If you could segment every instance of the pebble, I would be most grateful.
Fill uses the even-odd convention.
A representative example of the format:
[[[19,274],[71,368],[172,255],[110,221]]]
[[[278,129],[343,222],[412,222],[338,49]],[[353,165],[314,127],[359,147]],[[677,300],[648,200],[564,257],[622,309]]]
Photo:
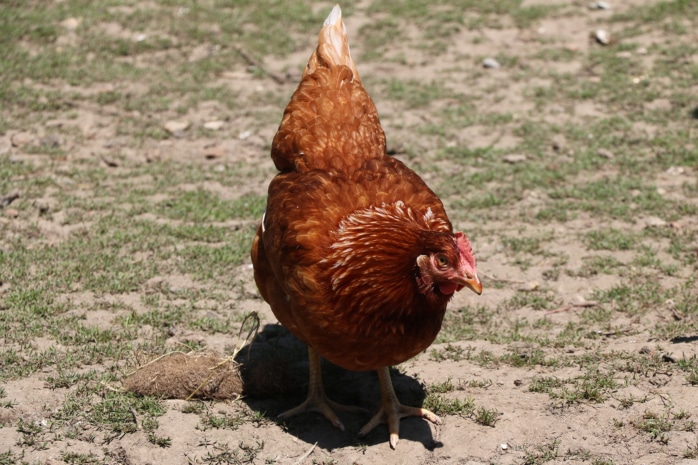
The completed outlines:
[[[69,31],[73,31],[76,30],[81,23],[83,18],[79,18],[71,17],[66,19],[60,23],[62,27]]]
[[[105,155],[104,154],[101,158],[104,163],[109,167],[114,168],[119,166],[119,162],[112,158]]]
[[[0,208],[3,208],[8,206],[15,200],[20,197],[20,195],[18,191],[14,191],[4,196],[0,197]]]
[[[518,291],[531,292],[536,290],[540,287],[540,283],[536,281],[530,281],[528,282],[523,284],[518,287]]]
[[[19,211],[13,208],[8,208],[6,209],[5,210],[5,216],[9,217],[10,218],[15,218],[19,216]]]
[[[600,148],[597,152],[598,155],[602,157],[611,160],[609,159],[614,159],[614,154],[610,151],[606,149]]]
[[[489,57],[484,59],[482,63],[485,68],[493,69],[497,69],[501,67],[501,64],[495,59],[491,57]]]
[[[40,140],[40,144],[42,147],[49,148],[56,148],[60,146],[60,139],[58,136],[54,135],[49,135],[42,137]]]
[[[203,124],[205,129],[214,130],[218,130],[222,128],[225,123],[224,122],[224,121],[219,120],[215,120],[213,121],[209,121]]]
[[[203,153],[205,158],[208,159],[214,159],[223,157],[225,155],[225,151],[222,147],[218,146],[210,146],[204,148],[204,152]]]
[[[186,130],[191,126],[191,122],[187,121],[179,121],[173,120],[165,123],[164,127],[168,132],[177,137],[181,137],[182,133]]]
[[[666,170],[666,173],[670,175],[674,175],[675,176],[684,174],[685,170],[683,167],[679,167],[673,166]]]
[[[660,218],[652,216],[644,218],[645,227],[648,228],[654,228],[663,227],[667,225],[666,221],[665,221]]]
[[[502,160],[505,162],[513,164],[523,162],[527,160],[526,156],[522,154],[511,154],[503,157]]]
[[[558,152],[563,151],[566,145],[566,138],[561,134],[556,134],[552,139],[552,148],[556,151]]]
[[[41,198],[34,200],[33,205],[38,211],[42,215],[46,214],[57,209],[59,203],[55,199],[51,198]]]
[[[588,5],[589,9],[596,10],[607,10],[611,9],[611,5],[607,2],[603,1],[600,1],[596,2],[590,2]]]
[[[253,133],[251,130],[248,130],[241,132],[238,137],[240,140],[244,140],[250,137]]]
[[[24,132],[20,132],[12,135],[11,140],[12,146],[21,148],[31,144],[34,138],[30,133]]]
[[[607,45],[610,44],[611,40],[611,36],[609,32],[603,29],[598,29],[594,34],[594,36],[597,42],[603,45]]]

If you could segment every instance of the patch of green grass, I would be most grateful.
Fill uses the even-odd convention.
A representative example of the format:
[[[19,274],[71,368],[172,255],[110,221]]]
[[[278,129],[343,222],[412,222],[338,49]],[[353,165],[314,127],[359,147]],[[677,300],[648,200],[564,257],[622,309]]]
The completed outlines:
[[[564,206],[571,210],[581,210],[602,217],[632,220],[638,211],[661,217],[665,217],[667,210],[671,210],[672,202],[663,198],[653,189],[638,179],[622,178],[612,178],[556,188],[548,192],[554,200],[565,200]]]
[[[422,407],[431,411],[437,415],[458,415],[468,417],[475,412],[475,406],[474,399],[467,397],[464,400],[448,398],[440,394],[432,393],[428,393],[426,398],[424,400]]]
[[[253,195],[249,194],[233,201],[225,201],[209,191],[200,189],[195,191],[185,192],[173,199],[162,202],[159,207],[160,213],[167,217],[197,223],[222,222],[233,218],[260,219],[266,206],[266,196]]]
[[[527,448],[522,464],[527,465],[542,465],[548,462],[554,461],[556,459],[560,456],[559,448],[560,440],[553,440],[553,441],[542,444],[532,448]]]
[[[649,23],[654,23],[669,19],[677,20],[689,17],[694,17],[698,12],[698,8],[695,3],[690,0],[666,0],[646,5],[633,6],[626,12],[614,14],[611,19],[618,22],[639,21]]]
[[[488,409],[484,407],[479,407],[474,414],[474,418],[475,422],[484,426],[494,427],[497,422],[499,418],[500,413],[495,409]]]
[[[456,310],[451,310],[446,313],[444,323],[441,331],[437,337],[436,343],[450,342],[468,340],[475,338],[479,333],[479,329],[489,326],[493,316],[491,310],[484,306],[470,307],[466,306]],[[454,348],[448,352],[452,352],[452,356],[457,356],[458,349]]]
[[[629,250],[634,248],[638,244],[638,239],[634,234],[613,228],[594,230],[587,233],[581,238],[589,250]]]
[[[612,304],[614,309],[632,315],[641,315],[650,310],[654,309],[669,298],[671,294],[663,289],[658,281],[650,278],[643,278],[638,276],[633,279],[611,287],[605,290],[598,290],[594,292],[593,299],[603,303]]]
[[[520,309],[524,307],[529,307],[535,310],[549,310],[556,302],[556,298],[552,294],[545,292],[517,292],[514,296],[501,304],[502,308],[506,310],[511,310]]]
[[[80,453],[68,451],[62,452],[61,459],[66,463],[72,465],[89,465],[93,464],[96,465],[104,462],[98,457],[98,456],[91,452],[87,453]]]
[[[556,377],[534,377],[529,386],[529,391],[548,394],[553,399],[559,400],[564,405],[581,402],[604,403],[609,397],[611,392],[618,387],[618,383],[614,378],[612,372],[607,372],[594,368],[589,368],[584,375],[570,379],[560,379]]]
[[[408,108],[422,108],[432,104],[435,100],[447,98],[457,98],[456,94],[439,83],[435,82],[427,83],[417,80],[404,80],[395,78],[383,83],[385,87],[385,96],[387,99],[394,100],[403,104]]]
[[[582,257],[584,262],[581,268],[576,271],[571,271],[567,272],[572,276],[588,277],[600,274],[606,274],[608,275],[618,273],[618,269],[625,265],[612,255],[591,255],[593,256]]]

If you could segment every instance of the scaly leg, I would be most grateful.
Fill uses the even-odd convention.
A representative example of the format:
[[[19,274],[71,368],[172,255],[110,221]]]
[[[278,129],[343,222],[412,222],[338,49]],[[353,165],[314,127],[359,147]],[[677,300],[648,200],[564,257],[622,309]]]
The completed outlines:
[[[310,346],[308,346],[309,364],[309,384],[308,395],[305,401],[300,405],[284,412],[277,416],[280,419],[287,419],[298,414],[306,412],[316,412],[322,414],[335,427],[343,431],[346,429],[333,410],[340,410],[356,412],[366,412],[363,408],[342,405],[328,399],[325,393],[322,381],[320,359],[319,354]]]
[[[379,381],[381,390],[381,406],[379,410],[359,432],[359,436],[362,437],[366,435],[379,424],[384,423],[388,424],[390,436],[390,444],[391,448],[395,449],[399,440],[399,423],[401,418],[413,416],[421,417],[435,424],[441,424],[440,418],[430,411],[423,408],[404,406],[398,400],[393,387],[389,371],[389,367],[385,367],[378,370]]]

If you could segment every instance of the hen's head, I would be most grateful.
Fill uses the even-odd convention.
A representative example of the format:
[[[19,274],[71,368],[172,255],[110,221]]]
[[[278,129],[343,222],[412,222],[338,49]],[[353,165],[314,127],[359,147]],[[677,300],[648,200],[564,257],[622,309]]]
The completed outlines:
[[[418,279],[420,291],[424,294],[431,292],[437,292],[445,296],[450,296],[466,286],[479,295],[482,291],[482,285],[477,275],[476,263],[469,240],[462,232],[458,232],[454,235],[439,234],[438,239],[432,241],[427,253],[418,256],[417,261],[420,275]]]

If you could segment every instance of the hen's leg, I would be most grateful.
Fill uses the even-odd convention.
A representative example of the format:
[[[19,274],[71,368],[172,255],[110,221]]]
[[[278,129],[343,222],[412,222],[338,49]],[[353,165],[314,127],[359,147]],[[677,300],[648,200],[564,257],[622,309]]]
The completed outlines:
[[[359,432],[359,436],[366,436],[373,428],[382,423],[387,423],[390,435],[390,445],[394,450],[399,440],[399,423],[401,418],[413,416],[422,417],[435,424],[441,424],[440,418],[430,411],[422,408],[403,406],[398,400],[393,387],[389,371],[389,366],[378,370],[379,381],[381,390],[381,406],[379,410]]]
[[[316,412],[321,414],[337,428],[344,431],[345,427],[333,410],[341,410],[359,412],[365,412],[365,410],[358,407],[346,406],[332,401],[328,399],[325,393],[322,381],[320,361],[320,356],[312,347],[308,346],[309,362],[309,384],[308,395],[306,399],[301,405],[281,413],[278,417],[280,419],[286,419],[301,413],[308,412]]]

